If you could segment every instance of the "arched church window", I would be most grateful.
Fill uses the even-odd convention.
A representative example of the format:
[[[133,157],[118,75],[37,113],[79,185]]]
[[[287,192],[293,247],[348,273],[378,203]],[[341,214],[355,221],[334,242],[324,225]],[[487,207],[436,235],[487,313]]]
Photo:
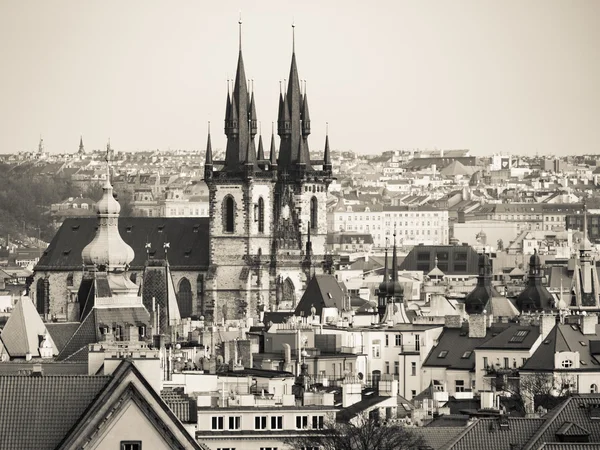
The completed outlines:
[[[312,197],[310,203],[310,225],[312,230],[316,230],[318,225],[318,202],[316,198],[317,197]]]
[[[259,197],[258,202],[258,232],[260,233],[264,233],[264,201],[262,197]]]
[[[199,299],[200,305],[200,314],[203,315],[205,314],[204,309],[204,299],[205,285],[205,281],[204,274],[199,274],[197,278],[197,298]]]
[[[184,277],[180,280],[179,285],[177,296],[177,302],[179,307],[179,311],[182,318],[190,317],[192,314],[192,292],[191,285],[188,279]]]
[[[235,231],[234,225],[235,223],[235,202],[232,196],[229,195],[224,198],[223,204],[223,228],[225,232],[232,233]]]
[[[40,278],[36,285],[36,304],[37,310],[39,314],[49,314],[49,282],[47,278]]]

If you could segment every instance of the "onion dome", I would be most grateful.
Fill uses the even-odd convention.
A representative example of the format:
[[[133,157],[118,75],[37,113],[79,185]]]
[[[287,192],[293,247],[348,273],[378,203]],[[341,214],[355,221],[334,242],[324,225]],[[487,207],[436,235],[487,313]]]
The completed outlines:
[[[84,265],[89,266],[96,266],[104,268],[109,271],[124,271],[134,258],[134,251],[122,238],[118,229],[118,220],[120,209],[120,205],[113,195],[113,189],[110,183],[110,176],[107,176],[107,180],[103,187],[103,195],[96,205],[98,218],[98,226],[96,234],[94,238],[82,251],[82,257]]]

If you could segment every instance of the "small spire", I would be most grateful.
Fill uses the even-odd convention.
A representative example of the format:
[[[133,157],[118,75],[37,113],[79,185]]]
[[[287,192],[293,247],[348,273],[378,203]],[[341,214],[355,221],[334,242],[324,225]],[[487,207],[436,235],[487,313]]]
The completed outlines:
[[[295,53],[295,21],[293,21],[292,24],[293,41],[293,53]]]
[[[277,166],[276,152],[275,139],[275,131],[274,122],[272,122],[272,133],[270,149],[270,166],[272,167]]]
[[[328,134],[328,122],[326,122],[326,139],[324,153],[324,170],[330,170],[331,168],[331,159],[329,143]]]
[[[258,152],[257,157],[258,161],[263,161],[265,158],[263,146],[262,136],[260,133],[259,135]]]
[[[206,152],[205,165],[212,165],[213,163],[212,150],[211,138],[210,125],[210,120],[208,123],[208,132],[207,143]]]

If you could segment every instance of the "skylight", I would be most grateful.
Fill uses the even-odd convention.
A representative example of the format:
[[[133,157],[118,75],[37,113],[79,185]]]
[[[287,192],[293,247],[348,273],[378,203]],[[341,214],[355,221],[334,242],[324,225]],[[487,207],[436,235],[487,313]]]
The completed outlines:
[[[510,338],[509,342],[512,343],[519,343],[523,342],[525,338],[528,334],[530,330],[519,330]]]
[[[444,350],[442,351],[438,354],[438,358],[445,358],[447,356],[448,352],[449,351]]]
[[[472,352],[473,351],[468,351],[464,352],[461,358],[463,359],[467,359],[471,356]]]

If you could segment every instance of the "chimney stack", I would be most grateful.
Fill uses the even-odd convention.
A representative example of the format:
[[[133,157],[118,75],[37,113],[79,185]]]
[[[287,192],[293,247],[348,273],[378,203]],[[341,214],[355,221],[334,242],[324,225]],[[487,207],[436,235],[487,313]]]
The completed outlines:
[[[589,314],[581,316],[581,328],[582,334],[587,335],[596,335],[596,326],[598,323],[598,315],[591,313],[587,313]]]
[[[487,319],[484,314],[471,314],[468,319],[469,327],[469,338],[484,338],[486,335],[486,323]]]

